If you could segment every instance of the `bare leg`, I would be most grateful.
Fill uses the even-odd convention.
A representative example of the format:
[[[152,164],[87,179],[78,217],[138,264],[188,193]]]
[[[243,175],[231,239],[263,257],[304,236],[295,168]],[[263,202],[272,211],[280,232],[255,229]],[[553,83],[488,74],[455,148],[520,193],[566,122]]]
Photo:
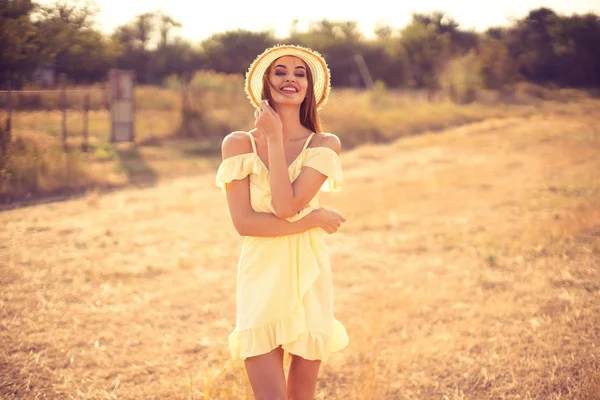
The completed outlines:
[[[270,352],[259,356],[250,357],[245,360],[246,371],[256,400],[286,400],[286,387],[285,376],[283,366],[283,349],[279,347]]]
[[[288,400],[313,400],[315,392],[317,379],[321,361],[319,360],[307,360],[295,355],[291,355],[291,362],[288,377],[287,386]]]

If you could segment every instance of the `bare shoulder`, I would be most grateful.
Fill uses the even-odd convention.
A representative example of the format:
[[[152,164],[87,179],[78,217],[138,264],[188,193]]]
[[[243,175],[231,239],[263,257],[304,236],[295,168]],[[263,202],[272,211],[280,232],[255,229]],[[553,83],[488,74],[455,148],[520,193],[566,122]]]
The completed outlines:
[[[339,154],[341,153],[341,142],[339,138],[335,134],[331,133],[327,133],[323,132],[324,133],[319,133],[315,135],[313,140],[312,147],[325,147],[329,148]]]
[[[249,133],[242,131],[235,131],[225,136],[223,140],[221,145],[222,157],[224,159],[234,156],[246,153],[250,153],[253,151],[251,142],[249,137]]]

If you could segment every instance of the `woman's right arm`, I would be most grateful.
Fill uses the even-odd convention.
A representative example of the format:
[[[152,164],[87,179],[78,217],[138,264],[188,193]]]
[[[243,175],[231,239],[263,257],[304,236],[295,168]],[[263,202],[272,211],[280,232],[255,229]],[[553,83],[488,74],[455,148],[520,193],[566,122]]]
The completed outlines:
[[[292,222],[280,218],[270,213],[263,213],[254,211],[250,205],[249,186],[248,177],[241,180],[235,180],[226,185],[226,195],[230,213],[233,223],[238,233],[242,236],[271,237],[289,235],[303,232],[319,226],[315,213],[311,213],[298,221]]]
[[[316,227],[320,227],[328,233],[334,233],[345,220],[343,216],[336,211],[323,209],[315,210],[300,220],[292,222],[280,218],[273,214],[256,212],[250,205],[250,192],[249,177],[243,179],[235,180],[226,184],[226,196],[231,217],[237,232],[242,236],[271,237],[301,233]],[[252,152],[251,144],[246,133],[237,132],[229,135],[224,139],[222,146],[222,153],[223,159],[237,155]]]

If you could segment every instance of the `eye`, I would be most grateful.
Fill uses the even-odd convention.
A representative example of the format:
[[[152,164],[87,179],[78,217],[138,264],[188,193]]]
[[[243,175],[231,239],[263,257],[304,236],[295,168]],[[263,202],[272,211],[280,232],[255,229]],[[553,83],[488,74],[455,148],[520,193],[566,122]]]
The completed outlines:
[[[295,76],[298,77],[303,77],[301,78],[305,77],[305,74],[302,72],[298,72],[300,73],[296,73]]]
[[[277,76],[285,76],[287,74],[287,70],[284,68],[278,67],[274,69],[274,74]]]

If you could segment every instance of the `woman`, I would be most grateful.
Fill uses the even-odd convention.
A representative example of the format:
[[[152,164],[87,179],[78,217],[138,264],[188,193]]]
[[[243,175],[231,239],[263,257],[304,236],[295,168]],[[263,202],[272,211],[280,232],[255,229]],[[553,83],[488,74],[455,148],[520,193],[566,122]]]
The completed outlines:
[[[251,65],[246,76],[246,93],[255,108],[256,128],[249,132],[234,132],[225,137],[222,144],[223,160],[217,173],[216,183],[225,190],[231,218],[239,234],[245,237],[238,266],[236,330],[228,337],[232,358],[245,360],[245,367],[256,399],[313,399],[320,364],[333,351],[342,350],[348,343],[345,327],[333,317],[332,276],[323,236],[336,232],[345,219],[339,212],[318,207],[318,190],[337,191],[341,190],[342,172],[339,157],[342,145],[335,135],[322,132],[317,113],[318,108],[326,103],[330,90],[329,70],[323,58],[316,52],[297,46],[275,46],[262,53]],[[286,385],[283,361],[283,351],[290,353],[291,362]]]

